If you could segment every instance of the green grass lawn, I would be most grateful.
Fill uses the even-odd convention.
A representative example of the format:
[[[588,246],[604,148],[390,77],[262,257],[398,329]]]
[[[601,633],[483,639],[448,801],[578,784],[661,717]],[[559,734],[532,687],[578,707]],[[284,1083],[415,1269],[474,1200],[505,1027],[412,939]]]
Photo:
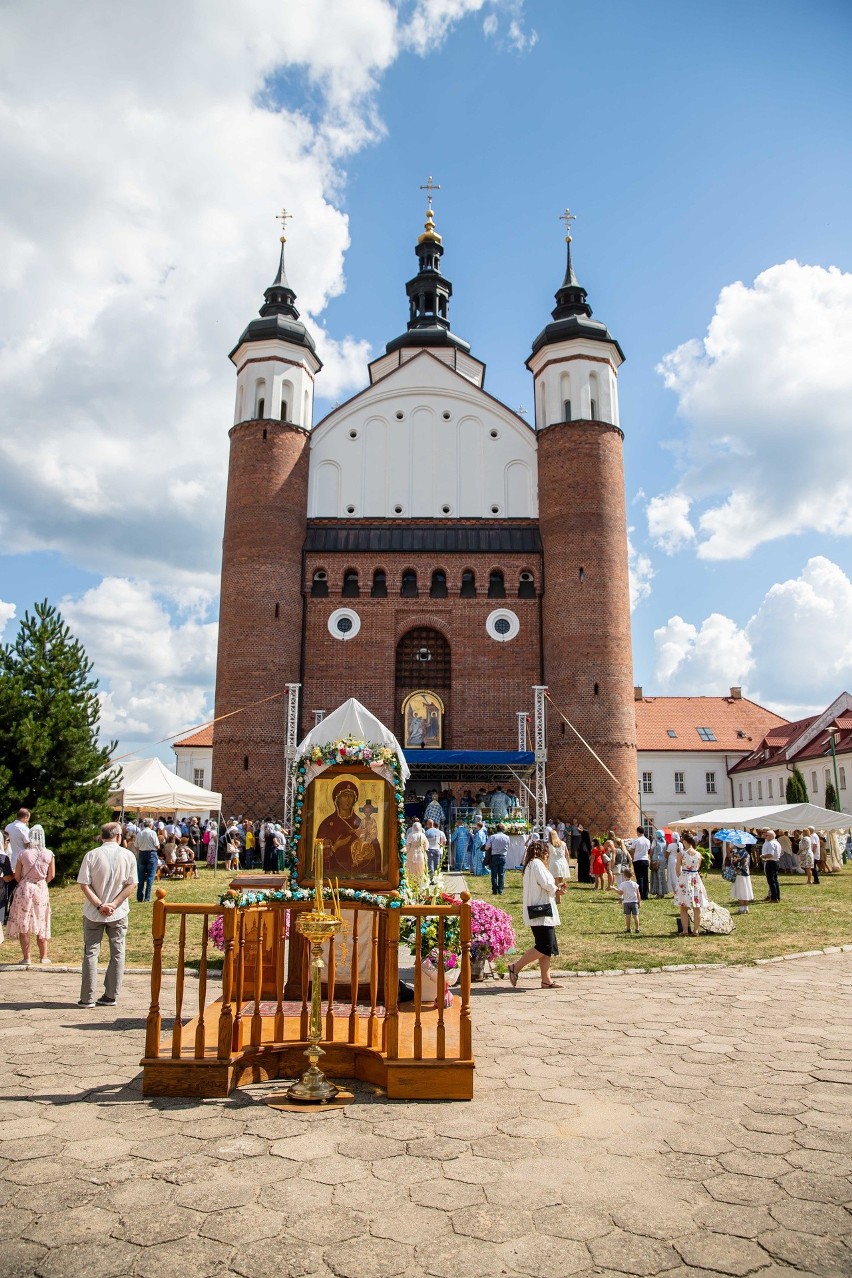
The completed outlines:
[[[557,933],[561,953],[553,966],[568,969],[603,970],[684,962],[751,962],[755,959],[852,942],[852,865],[836,876],[823,876],[819,887],[807,887],[803,876],[781,876],[782,902],[777,907],[762,903],[766,885],[760,875],[753,878],[756,898],[747,916],[735,916],[736,930],[730,937],[677,938],[673,900],[643,902],[641,909],[641,935],[627,938],[618,899],[614,892],[595,893],[590,886],[572,882],[560,906],[562,924]],[[56,963],[80,963],[82,894],[75,884],[51,889],[52,931],[49,954]],[[506,891],[502,898],[491,898],[489,877],[468,877],[470,892],[502,906],[512,915],[521,952],[531,943],[531,934],[521,921],[521,875],[515,870],[506,875]],[[151,961],[151,904],[138,904],[132,899],[127,946],[128,966],[149,966]],[[220,870],[216,878],[204,868],[198,881],[164,883],[170,901],[214,902],[231,877]],[[718,873],[704,876],[708,894],[721,905],[729,904],[729,885]],[[171,919],[164,947],[164,966],[174,966],[177,954],[177,920]],[[187,956],[198,955],[201,920],[189,919],[187,934]],[[17,942],[7,941],[0,949],[0,962],[14,962],[21,955]]]
[[[753,876],[755,898],[748,915],[734,915],[735,931],[730,936],[681,938],[676,934],[677,910],[672,899],[642,901],[640,912],[640,935],[627,937],[620,903],[615,891],[595,892],[592,886],[572,881],[559,907],[561,925],[557,932],[560,954],[552,966],[572,970],[608,970],[629,967],[652,967],[683,962],[748,963],[758,959],[852,942],[852,867],[845,867],[841,874],[821,877],[820,886],[807,887],[804,876],[781,876],[781,904],[765,904],[766,886],[762,875]],[[531,931],[522,922],[520,871],[509,871],[503,897],[492,897],[489,877],[467,877],[471,893],[501,906],[511,914],[521,952],[532,943]],[[717,873],[703,876],[708,895],[719,904],[730,907],[730,885]]]

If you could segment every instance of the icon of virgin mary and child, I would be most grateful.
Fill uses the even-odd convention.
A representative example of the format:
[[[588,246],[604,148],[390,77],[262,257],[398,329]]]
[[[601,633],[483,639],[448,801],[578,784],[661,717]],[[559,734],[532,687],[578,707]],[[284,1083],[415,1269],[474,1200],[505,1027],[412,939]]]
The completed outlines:
[[[330,795],[336,811],[324,817],[317,830],[316,838],[324,842],[327,869],[341,877],[364,876],[381,871],[382,857],[376,818],[379,809],[369,800],[356,811],[359,792],[354,780],[347,778],[337,782]]]

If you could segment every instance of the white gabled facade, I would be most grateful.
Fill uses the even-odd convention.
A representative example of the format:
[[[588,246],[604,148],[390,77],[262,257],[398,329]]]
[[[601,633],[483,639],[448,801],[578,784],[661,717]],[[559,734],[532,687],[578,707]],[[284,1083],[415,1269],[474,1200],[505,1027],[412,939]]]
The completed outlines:
[[[670,823],[716,807],[730,806],[731,798],[728,770],[741,756],[726,753],[646,751],[639,748],[637,768],[643,819],[661,829]]]
[[[329,414],[311,433],[308,518],[377,518],[398,519],[446,518],[537,518],[537,443],[534,431],[517,415],[479,388],[478,382],[425,350],[402,362],[393,353],[389,372],[365,390]]]

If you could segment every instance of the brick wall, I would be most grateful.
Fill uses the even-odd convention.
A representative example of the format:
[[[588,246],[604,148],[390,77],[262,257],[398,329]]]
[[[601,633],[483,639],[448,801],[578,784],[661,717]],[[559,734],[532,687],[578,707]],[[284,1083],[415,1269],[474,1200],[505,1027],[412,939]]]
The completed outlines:
[[[216,694],[216,717],[284,690],[286,683],[299,680],[301,645],[301,557],[306,525],[308,466],[307,432],[278,420],[244,421],[232,429],[223,550]],[[242,812],[258,816],[268,813],[283,814],[286,695],[215,724],[211,785],[222,792],[226,817]]]
[[[435,688],[445,703],[444,748],[516,749],[516,710],[532,710],[532,686],[541,680],[539,599],[520,599],[517,595],[520,571],[533,571],[537,589],[542,577],[537,555],[448,555],[408,554],[306,555],[305,588],[308,592],[316,568],[328,572],[329,598],[307,598],[303,701],[303,729],[312,727],[312,709],[332,710],[353,694],[398,734],[402,731],[400,707],[407,690],[395,688],[395,657],[398,640],[413,626],[430,626],[444,635],[451,646],[452,688]],[[520,633],[510,642],[495,642],[484,629],[488,613],[501,606],[512,610],[520,620]],[[331,636],[327,624],[330,613],[342,606],[352,608],[361,618],[361,629],[354,639],[342,641]],[[343,572],[352,567],[359,572],[360,597],[341,598]],[[406,568],[417,571],[419,597],[400,598],[401,576]],[[503,570],[507,598],[487,598],[489,575],[492,569]],[[432,571],[437,568],[447,573],[447,599],[429,598]],[[371,598],[369,593],[375,568],[386,571],[388,598]],[[470,568],[476,573],[477,598],[459,598],[462,572]],[[428,662],[423,664],[423,687],[430,687]]]
[[[558,424],[539,433],[539,523],[544,551],[543,646],[544,676],[551,698],[619,780],[616,784],[558,716],[548,705],[548,811],[566,818],[576,815],[595,831],[613,826],[630,833],[638,823],[635,719],[633,693],[626,516],[621,431],[601,422],[582,421]]]

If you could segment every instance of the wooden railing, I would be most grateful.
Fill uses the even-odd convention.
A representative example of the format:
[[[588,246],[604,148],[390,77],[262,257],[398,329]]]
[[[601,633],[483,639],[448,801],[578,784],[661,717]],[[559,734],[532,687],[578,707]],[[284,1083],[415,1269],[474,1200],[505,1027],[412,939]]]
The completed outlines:
[[[153,953],[150,1008],[147,1020],[145,1056],[148,1062],[170,1058],[176,1062],[230,1062],[244,1053],[307,1042],[309,1005],[309,948],[295,927],[299,912],[313,907],[311,902],[276,902],[237,909],[213,905],[167,902],[164,889],[158,889],[153,910]],[[388,1061],[468,1060],[472,1059],[470,999],[470,897],[466,892],[460,901],[438,905],[420,905],[385,911],[360,903],[345,912],[353,925],[348,957],[337,938],[329,943],[324,982],[325,1005],[323,1043],[381,1052]],[[404,917],[437,918],[437,1008],[423,1007],[424,971],[420,954],[414,957],[414,1003],[398,1004],[400,928]],[[446,975],[442,949],[448,918],[458,917],[461,942],[459,1004],[448,1017],[443,997]],[[170,1045],[162,1045],[163,948],[176,926],[178,933],[173,1026]],[[210,926],[217,916],[223,919],[224,950],[221,959],[221,998],[207,1002],[212,990]],[[189,996],[185,970],[198,964],[197,1000]],[[361,946],[369,943],[369,980],[364,980]],[[364,915],[369,917],[368,940],[358,935]],[[192,922],[201,919],[200,939]],[[188,943],[188,924],[194,934]]]

